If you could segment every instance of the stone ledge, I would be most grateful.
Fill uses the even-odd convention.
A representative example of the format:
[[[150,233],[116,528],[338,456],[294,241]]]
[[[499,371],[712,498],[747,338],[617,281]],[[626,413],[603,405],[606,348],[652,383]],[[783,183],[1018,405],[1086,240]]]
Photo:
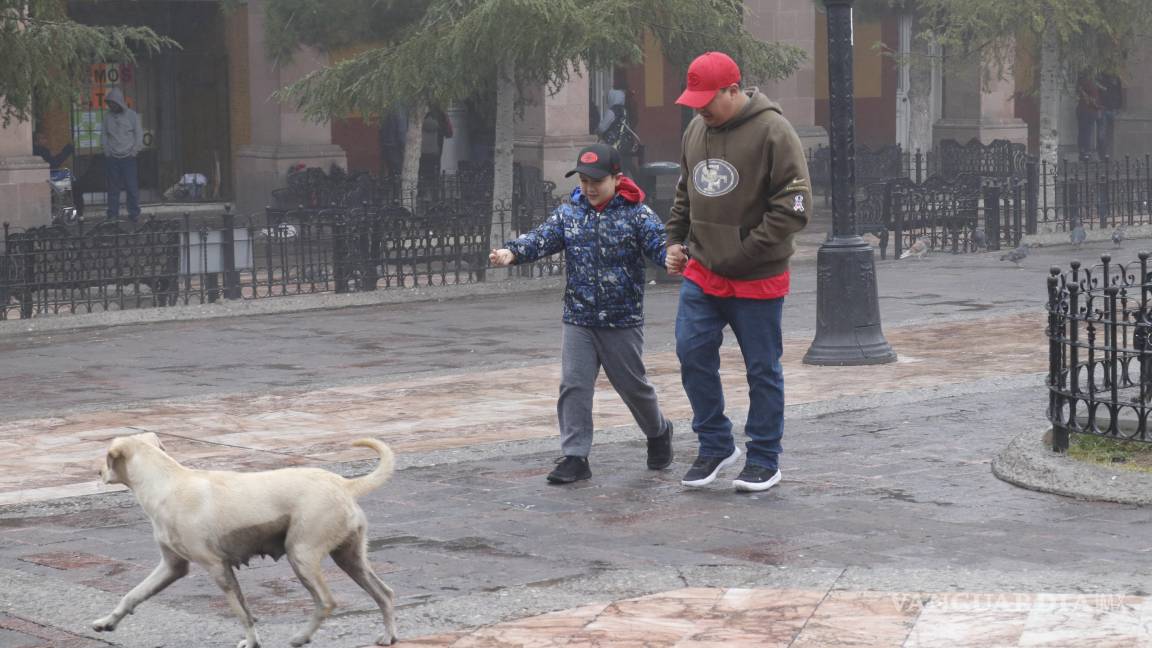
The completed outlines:
[[[1152,504],[1152,474],[1132,471],[1111,469],[1082,462],[1052,451],[1043,442],[1044,432],[1029,430],[1017,436],[1001,454],[992,461],[993,475],[1004,481],[1027,489],[1081,499],[1140,505]]]

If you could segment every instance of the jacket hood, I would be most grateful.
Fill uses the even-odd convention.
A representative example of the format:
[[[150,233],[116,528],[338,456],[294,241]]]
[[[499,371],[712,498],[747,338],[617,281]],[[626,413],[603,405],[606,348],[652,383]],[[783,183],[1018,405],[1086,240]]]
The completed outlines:
[[[774,102],[756,88],[750,88],[745,90],[749,100],[740,112],[727,122],[709,130],[720,131],[731,130],[765,111],[773,111],[782,115],[782,110],[778,103]]]
[[[625,104],[625,92],[620,89],[611,89],[607,94],[607,106],[611,107]]]
[[[105,102],[113,102],[124,108],[128,108],[125,102],[122,90],[118,87],[114,87],[105,95]]]
[[[644,201],[646,194],[631,178],[621,175],[620,179],[617,185],[616,196],[609,200],[609,205],[614,201],[620,198],[632,204],[638,204]],[[575,187],[571,193],[570,197],[572,204],[588,203],[580,187]]]

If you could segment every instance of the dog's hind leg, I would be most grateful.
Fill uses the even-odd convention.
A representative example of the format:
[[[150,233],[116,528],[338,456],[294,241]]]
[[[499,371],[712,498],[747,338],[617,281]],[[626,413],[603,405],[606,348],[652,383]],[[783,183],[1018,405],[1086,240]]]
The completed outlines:
[[[205,565],[216,583],[226,595],[227,602],[234,613],[241,621],[245,630],[246,638],[237,644],[237,648],[260,648],[261,644],[254,624],[256,620],[248,609],[234,571],[232,567],[223,563],[212,565]]]
[[[287,552],[289,562],[300,581],[312,596],[314,607],[312,616],[307,626],[290,639],[290,644],[295,647],[302,646],[310,642],[313,635],[335,607],[334,599],[323,577],[321,566],[323,554],[310,548],[301,548],[297,546],[290,546]]]
[[[125,595],[111,613],[104,617],[93,622],[92,627],[96,632],[113,631],[124,616],[131,614],[138,605],[164,589],[169,585],[187,574],[189,569],[189,562],[162,548],[162,556],[161,561],[149,576]]]
[[[331,553],[332,558],[339,567],[375,600],[381,611],[385,626],[385,631],[376,641],[377,645],[393,645],[396,641],[396,628],[394,620],[394,592],[376,575],[367,559],[367,552],[363,532],[360,532],[343,545]]]

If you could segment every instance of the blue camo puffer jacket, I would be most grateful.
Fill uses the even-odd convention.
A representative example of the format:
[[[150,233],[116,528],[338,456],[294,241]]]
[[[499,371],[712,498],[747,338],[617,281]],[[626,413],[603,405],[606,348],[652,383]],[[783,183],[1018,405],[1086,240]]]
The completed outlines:
[[[650,208],[643,203],[644,192],[628,178],[622,177],[616,194],[602,212],[596,212],[578,187],[572,192],[570,204],[561,205],[539,227],[504,245],[515,254],[517,264],[528,263],[564,250],[567,282],[564,300],[563,322],[579,326],[621,328],[643,326],[643,303],[645,279],[645,256],[663,268],[665,260],[665,230],[662,222]]]

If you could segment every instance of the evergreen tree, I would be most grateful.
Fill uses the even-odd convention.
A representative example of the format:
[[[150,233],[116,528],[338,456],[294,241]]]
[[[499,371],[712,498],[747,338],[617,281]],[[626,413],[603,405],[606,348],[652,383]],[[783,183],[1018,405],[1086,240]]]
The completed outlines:
[[[101,27],[82,25],[70,19],[67,14],[67,3],[56,0],[0,0],[0,79],[0,119],[5,127],[13,121],[29,121],[35,105],[67,107],[90,74],[92,63],[133,63],[138,55],[177,45],[175,41],[158,35],[148,28],[119,26]]]
[[[281,91],[281,97],[296,104],[307,116],[320,120],[338,119],[350,114],[381,115],[397,104],[445,106],[484,93],[496,93],[494,213],[510,203],[512,188],[512,136],[517,88],[534,85],[558,88],[577,70],[641,61],[644,35],[653,34],[672,63],[685,63],[706,50],[724,50],[740,60],[749,78],[782,78],[796,69],[806,54],[797,48],[758,41],[744,29],[742,0],[418,0],[411,2],[376,0],[268,0],[269,29],[282,31],[268,36],[283,52],[292,40],[328,49],[351,39],[375,44],[357,55],[310,74]],[[500,236],[499,224],[493,220],[493,236]]]

